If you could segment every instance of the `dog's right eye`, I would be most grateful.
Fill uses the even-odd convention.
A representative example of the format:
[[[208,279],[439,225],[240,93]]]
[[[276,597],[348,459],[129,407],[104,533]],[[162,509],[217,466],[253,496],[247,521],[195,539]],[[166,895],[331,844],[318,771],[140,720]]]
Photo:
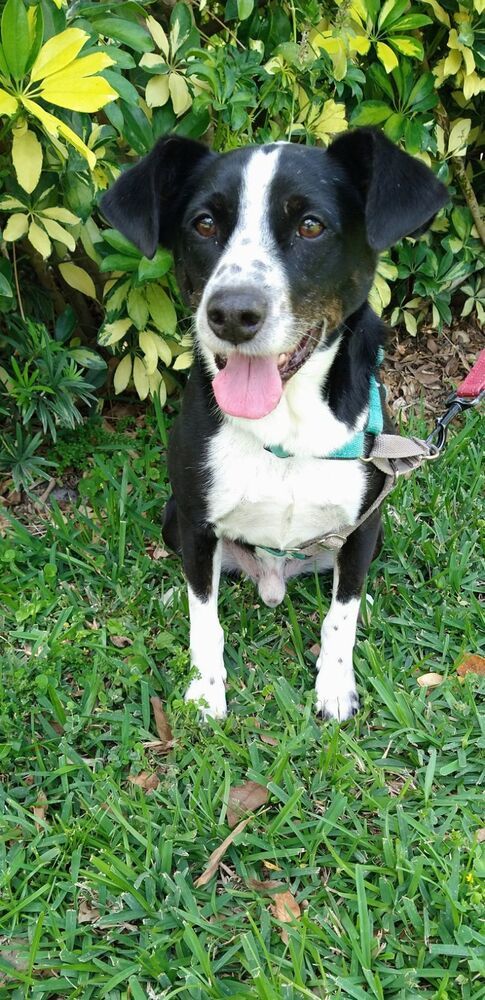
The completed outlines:
[[[194,226],[197,232],[203,237],[209,238],[214,236],[216,233],[216,226],[213,218],[209,215],[203,215],[194,220]]]

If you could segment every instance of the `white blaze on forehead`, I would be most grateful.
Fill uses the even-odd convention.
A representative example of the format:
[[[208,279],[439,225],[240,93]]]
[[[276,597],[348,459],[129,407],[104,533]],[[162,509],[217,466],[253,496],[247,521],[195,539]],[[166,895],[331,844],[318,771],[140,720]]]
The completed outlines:
[[[243,177],[241,200],[241,205],[235,230],[231,238],[228,249],[229,251],[243,239],[249,239],[253,248],[258,245],[267,249],[272,242],[269,221],[269,204],[271,187],[277,170],[280,153],[280,149],[275,149],[270,152],[256,151],[252,154],[246,167]]]

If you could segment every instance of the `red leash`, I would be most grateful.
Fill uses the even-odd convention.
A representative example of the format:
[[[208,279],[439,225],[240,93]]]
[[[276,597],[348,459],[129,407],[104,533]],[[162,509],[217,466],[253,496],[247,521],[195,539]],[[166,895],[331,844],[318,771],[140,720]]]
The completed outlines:
[[[470,371],[454,392],[449,396],[446,402],[446,411],[436,422],[436,427],[426,440],[426,444],[432,444],[437,451],[441,451],[446,443],[448,425],[455,416],[469,408],[478,405],[485,395],[485,348],[480,353],[475,363]]]

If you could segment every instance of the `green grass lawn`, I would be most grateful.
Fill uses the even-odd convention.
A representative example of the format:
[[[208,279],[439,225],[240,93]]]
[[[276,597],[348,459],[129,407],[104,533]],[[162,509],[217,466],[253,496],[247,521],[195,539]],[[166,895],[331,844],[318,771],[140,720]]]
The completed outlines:
[[[182,703],[188,674],[187,599],[177,560],[153,557],[167,485],[162,446],[155,425],[138,429],[136,436],[80,435],[59,445],[58,459],[85,469],[78,509],[33,518],[31,525],[13,522],[0,542],[0,658],[0,998],[96,998],[259,998],[269,1000],[323,997],[474,999],[484,996],[484,850],[476,831],[485,826],[482,787],[485,734],[479,703],[484,683],[473,673],[460,683],[455,670],[464,653],[480,653],[480,462],[479,415],[470,414],[442,458],[400,485],[387,508],[385,548],[372,568],[367,588],[375,603],[365,603],[355,657],[362,711],[344,727],[315,720],[312,709],[315,651],[320,621],[330,602],[330,581],[324,577],[291,583],[286,601],[274,612],[261,605],[251,583],[223,583],[220,616],[225,629],[230,714],[226,722],[199,727],[195,709]],[[229,834],[226,812],[230,787],[251,780],[266,785],[270,796],[228,848],[217,874],[203,888],[194,886],[212,852]],[[143,745],[157,738],[149,699],[160,696],[173,729],[174,748],[162,755]],[[297,901],[301,916],[284,926],[274,914],[276,890],[257,883],[278,879]],[[156,772],[159,785],[149,793],[128,779],[143,772]],[[432,670],[444,678],[438,687],[421,689],[416,678]]]

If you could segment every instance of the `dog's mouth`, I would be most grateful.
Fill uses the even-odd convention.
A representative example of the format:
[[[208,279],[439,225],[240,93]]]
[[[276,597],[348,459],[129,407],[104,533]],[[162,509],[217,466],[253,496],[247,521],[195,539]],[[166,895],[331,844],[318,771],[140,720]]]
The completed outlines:
[[[215,359],[219,371],[212,383],[215,397],[220,409],[229,415],[257,419],[273,411],[280,400],[283,390],[283,386],[303,365],[311,355],[320,341],[321,327],[314,327],[307,331],[292,351],[281,353],[277,356],[250,356],[236,351],[226,357],[216,354]]]

